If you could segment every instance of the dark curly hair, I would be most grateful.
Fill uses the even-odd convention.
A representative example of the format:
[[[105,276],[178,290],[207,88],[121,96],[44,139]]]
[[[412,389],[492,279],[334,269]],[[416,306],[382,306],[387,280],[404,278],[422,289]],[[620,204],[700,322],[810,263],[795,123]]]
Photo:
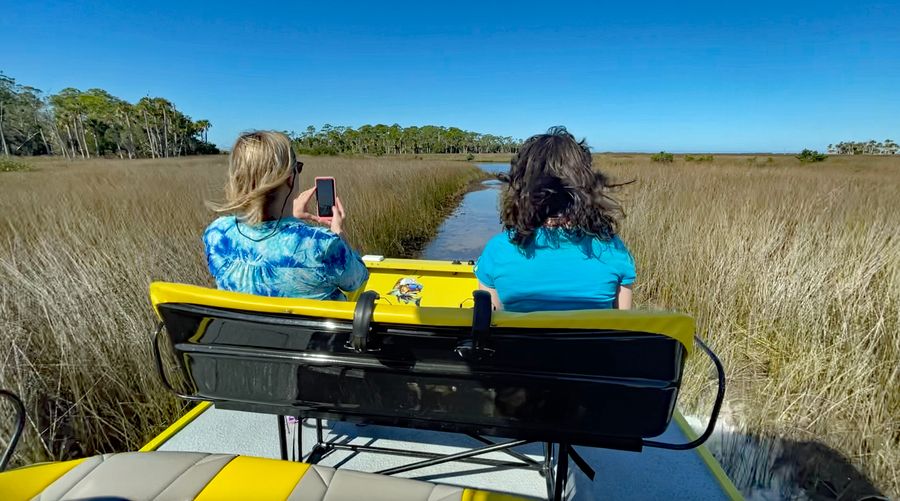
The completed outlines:
[[[617,232],[619,218],[623,215],[620,204],[610,196],[611,189],[619,185],[611,184],[606,176],[592,168],[592,156],[585,140],[578,142],[563,126],[549,128],[548,133],[533,136],[526,140],[512,161],[509,174],[500,178],[508,183],[508,190],[501,203],[501,220],[511,239],[522,250],[533,242],[536,231],[552,218],[560,222],[559,226],[568,230],[567,234],[577,238],[592,236],[609,241]]]

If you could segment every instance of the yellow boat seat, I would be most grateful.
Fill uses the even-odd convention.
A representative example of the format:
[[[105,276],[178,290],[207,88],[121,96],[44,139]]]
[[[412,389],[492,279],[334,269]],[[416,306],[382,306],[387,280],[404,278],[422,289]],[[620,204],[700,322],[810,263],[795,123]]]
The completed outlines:
[[[0,473],[0,498],[11,501],[22,500],[50,501],[83,499],[172,500],[196,499],[201,500],[382,501],[513,501],[525,499],[515,496],[383,475],[331,468],[303,463],[245,456],[188,452],[163,452],[158,451],[109,454],[59,463],[44,463]]]

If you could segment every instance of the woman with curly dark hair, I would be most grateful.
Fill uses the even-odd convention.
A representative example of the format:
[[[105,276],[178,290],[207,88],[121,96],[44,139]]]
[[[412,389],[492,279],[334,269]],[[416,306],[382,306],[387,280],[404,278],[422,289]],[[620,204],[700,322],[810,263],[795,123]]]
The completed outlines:
[[[482,289],[491,292],[495,308],[521,312],[530,311],[614,308],[630,309],[635,271],[633,257],[617,234],[617,220],[622,214],[620,204],[610,196],[611,184],[606,176],[592,168],[592,156],[584,140],[579,142],[563,127],[553,127],[545,134],[533,136],[526,141],[512,161],[507,181],[509,187],[502,198],[501,218],[506,231],[492,238],[487,244],[475,267],[475,273]]]

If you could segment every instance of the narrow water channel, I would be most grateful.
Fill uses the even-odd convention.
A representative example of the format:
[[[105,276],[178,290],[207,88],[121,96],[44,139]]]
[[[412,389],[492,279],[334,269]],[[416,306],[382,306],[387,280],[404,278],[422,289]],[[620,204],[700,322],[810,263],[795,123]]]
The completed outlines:
[[[498,212],[498,198],[502,183],[495,179],[485,181],[464,196],[460,204],[448,218],[442,223],[435,238],[426,246],[421,255],[421,259],[469,261],[477,259],[489,239],[501,230]],[[491,174],[507,172],[509,163],[476,163],[478,167]]]

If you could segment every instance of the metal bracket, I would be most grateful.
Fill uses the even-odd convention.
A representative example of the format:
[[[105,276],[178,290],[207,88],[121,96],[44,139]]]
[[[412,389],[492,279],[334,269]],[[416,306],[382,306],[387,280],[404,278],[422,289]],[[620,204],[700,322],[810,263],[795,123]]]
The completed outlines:
[[[594,480],[596,474],[594,470],[580,454],[576,451],[574,447],[569,446],[568,451],[570,455],[572,460],[587,477],[592,481]]]
[[[357,445],[325,440],[322,419],[314,418],[317,440],[304,462],[315,464],[334,451],[343,450],[355,453],[370,453],[419,458],[423,460],[401,466],[382,470],[374,473],[386,475],[398,474],[446,463],[461,462],[481,465],[499,469],[518,468],[537,471],[546,478],[547,490],[547,500],[560,501],[566,490],[570,458],[593,481],[594,471],[569,444],[559,444],[560,453],[557,459],[556,469],[552,466],[554,443],[545,443],[543,462],[510,449],[533,442],[528,440],[515,440],[498,443],[475,434],[466,435],[480,442],[485,446],[465,450],[457,453],[445,454],[406,449],[400,449],[361,444]],[[492,452],[502,452],[512,457],[514,461],[507,461],[477,457]],[[279,435],[282,451],[287,451],[287,443],[284,435]],[[299,426],[304,426],[301,418]]]

